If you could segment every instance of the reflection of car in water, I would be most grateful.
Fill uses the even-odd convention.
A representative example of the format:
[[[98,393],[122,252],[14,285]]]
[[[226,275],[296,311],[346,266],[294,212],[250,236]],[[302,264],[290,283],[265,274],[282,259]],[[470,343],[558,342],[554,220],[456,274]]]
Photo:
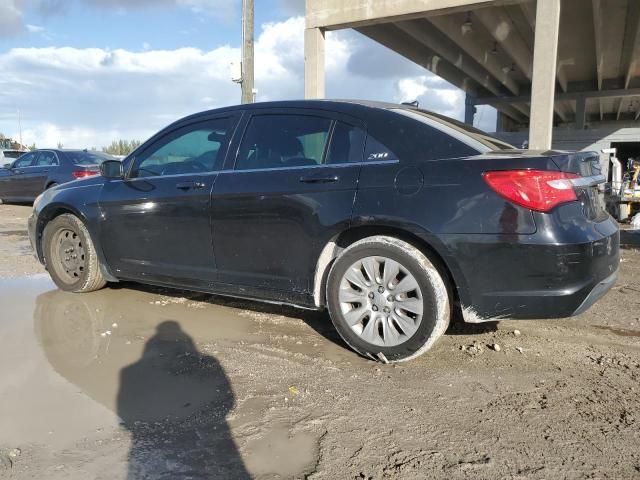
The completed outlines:
[[[234,406],[234,396],[224,370],[214,357],[200,353],[191,338],[182,329],[178,322],[168,320],[152,323],[149,317],[139,323],[123,322],[123,327],[148,329],[154,333],[143,344],[129,341],[133,336],[122,334],[112,327],[114,320],[127,310],[99,293],[81,296],[59,291],[52,291],[38,296],[34,314],[35,332],[49,362],[58,373],[77,386],[86,394],[118,415],[131,434],[132,440],[128,466],[128,479],[159,478],[164,475],[199,478],[206,472],[215,472],[218,478],[249,478],[226,423],[226,415]]]

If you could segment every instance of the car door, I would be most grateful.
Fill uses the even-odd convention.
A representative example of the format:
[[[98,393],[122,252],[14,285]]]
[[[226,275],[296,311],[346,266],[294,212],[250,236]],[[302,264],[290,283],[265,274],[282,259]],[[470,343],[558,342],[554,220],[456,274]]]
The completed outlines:
[[[31,177],[29,183],[29,188],[31,189],[31,193],[34,197],[38,195],[46,189],[48,179],[54,172],[54,170],[59,168],[59,160],[55,152],[48,150],[40,150],[37,153],[34,165],[31,169]]]
[[[256,110],[245,120],[243,137],[238,146],[234,169],[222,172],[213,188],[212,213],[213,237],[220,282],[229,284],[252,287],[254,295],[261,290],[286,291],[292,301],[302,301],[310,295],[318,255],[327,242],[349,224],[361,165],[365,135],[363,129],[322,111],[302,109],[288,109],[266,110]]]
[[[31,169],[36,156],[35,152],[24,154],[13,162],[10,168],[3,170],[0,179],[0,198],[7,198],[25,200],[35,197],[30,192],[29,182],[31,181]]]
[[[199,287],[207,286],[216,279],[209,212],[211,191],[223,162],[238,119],[238,113],[203,119],[180,125],[162,133],[127,164],[129,168],[125,179],[105,181],[99,201],[103,216],[100,229],[101,243],[108,263],[120,277]]]

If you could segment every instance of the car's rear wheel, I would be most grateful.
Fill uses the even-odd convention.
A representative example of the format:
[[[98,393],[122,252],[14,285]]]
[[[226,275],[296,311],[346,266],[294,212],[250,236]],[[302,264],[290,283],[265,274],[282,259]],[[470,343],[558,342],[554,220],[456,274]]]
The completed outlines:
[[[376,236],[361,240],[348,247],[334,263],[329,274],[327,285],[327,302],[332,321],[344,341],[356,351],[364,356],[385,362],[410,360],[427,351],[448,327],[450,316],[449,294],[443,277],[426,255],[412,245],[396,238],[385,236]]]
[[[63,214],[53,219],[45,228],[43,235],[43,250],[47,269],[56,285],[62,290],[79,293],[97,290],[105,286],[106,282],[100,270],[96,252],[89,234],[85,226],[76,216],[69,214]]]

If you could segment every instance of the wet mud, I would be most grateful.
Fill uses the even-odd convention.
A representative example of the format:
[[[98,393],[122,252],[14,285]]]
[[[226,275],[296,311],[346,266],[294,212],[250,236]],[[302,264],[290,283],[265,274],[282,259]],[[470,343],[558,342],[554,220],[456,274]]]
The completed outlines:
[[[60,293],[32,258],[14,262],[25,247],[19,224],[0,205],[0,231],[14,232],[0,237],[0,457],[0,479],[183,479],[254,478],[368,479],[605,478],[640,478],[640,348],[636,334],[640,329],[640,252],[630,247],[624,250],[619,284],[587,313],[572,319],[517,322],[504,321],[481,325],[454,324],[429,353],[402,365],[383,365],[356,356],[338,339],[326,314],[124,283],[87,295]],[[10,214],[25,218],[24,206]]]

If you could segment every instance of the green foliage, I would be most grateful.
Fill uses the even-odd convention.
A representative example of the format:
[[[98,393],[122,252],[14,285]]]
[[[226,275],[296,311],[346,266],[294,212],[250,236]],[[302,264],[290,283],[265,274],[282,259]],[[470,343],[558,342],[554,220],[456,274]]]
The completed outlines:
[[[113,155],[127,155],[137,148],[141,143],[141,141],[135,140],[126,140],[121,139],[117,140],[113,140],[110,145],[102,148],[103,152]]]

